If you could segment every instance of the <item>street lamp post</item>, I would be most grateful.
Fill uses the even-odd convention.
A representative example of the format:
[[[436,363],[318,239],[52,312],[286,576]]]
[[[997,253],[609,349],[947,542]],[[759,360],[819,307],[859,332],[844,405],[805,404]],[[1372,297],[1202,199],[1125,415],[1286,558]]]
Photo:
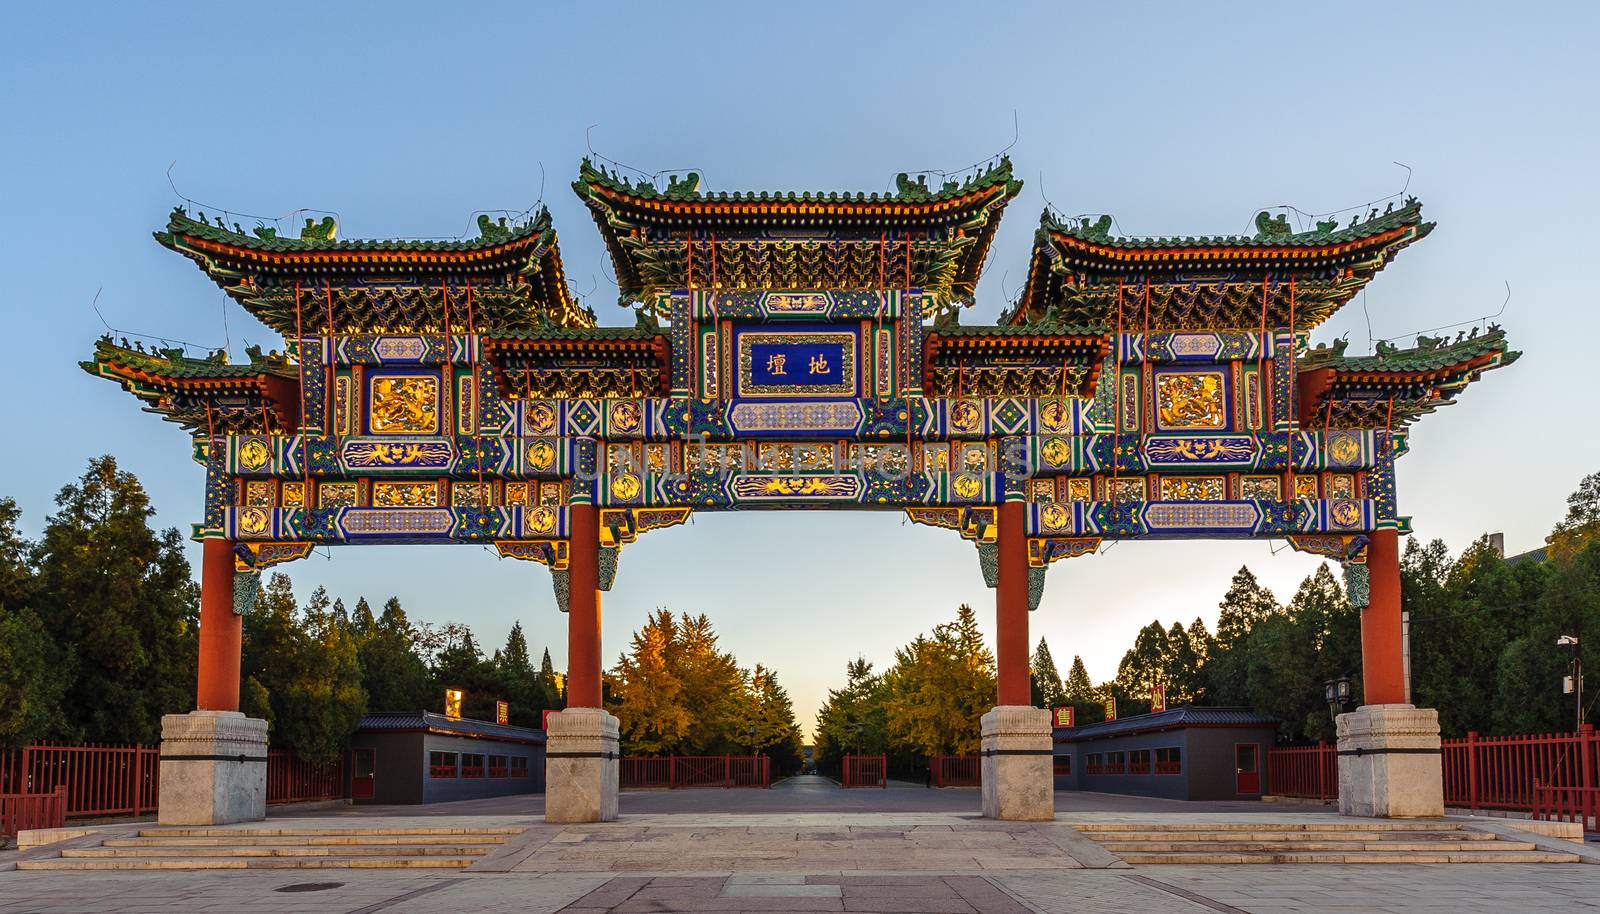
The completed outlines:
[[[1569,666],[1570,674],[1567,678],[1564,691],[1575,694],[1576,704],[1576,719],[1577,729],[1581,731],[1584,721],[1583,686],[1583,672],[1579,637],[1574,635],[1562,635],[1557,640],[1557,647],[1567,647],[1572,655]]]
[[[1324,695],[1331,718],[1336,719],[1340,714],[1353,710],[1352,688],[1352,678],[1349,673],[1345,673],[1333,679],[1324,682]]]

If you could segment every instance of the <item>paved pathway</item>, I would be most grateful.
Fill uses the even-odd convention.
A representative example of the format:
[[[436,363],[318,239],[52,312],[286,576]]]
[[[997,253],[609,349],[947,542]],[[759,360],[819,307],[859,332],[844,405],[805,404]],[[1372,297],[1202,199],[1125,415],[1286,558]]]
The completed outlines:
[[[464,871],[0,872],[0,914],[193,914],[271,912],[290,914],[512,914],[756,911],[929,912],[933,914],[1099,914],[1104,911],[1155,914],[1349,912],[1458,914],[1600,910],[1600,868],[1582,865],[1350,866],[1126,866],[1064,824],[999,823],[975,818],[976,792],[904,786],[846,792],[819,780],[797,779],[766,791],[683,791],[624,794],[622,821],[602,825],[548,826],[531,810],[538,798],[448,804],[427,808],[355,808],[309,818],[276,817],[274,824],[397,826],[402,814],[433,824],[518,825],[528,829],[492,860]],[[1249,804],[1172,804],[1135,798],[1058,793],[1059,814],[1071,820],[1171,821],[1177,809],[1191,821],[1315,821],[1328,813],[1317,808]]]

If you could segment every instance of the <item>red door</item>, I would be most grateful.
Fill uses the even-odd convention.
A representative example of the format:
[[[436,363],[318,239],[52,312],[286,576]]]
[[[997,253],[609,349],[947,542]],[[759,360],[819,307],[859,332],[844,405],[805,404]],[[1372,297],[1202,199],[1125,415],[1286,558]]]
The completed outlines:
[[[371,748],[359,748],[354,750],[351,789],[352,800],[372,799],[374,795],[375,750]]]
[[[1259,754],[1259,745],[1251,743],[1235,745],[1236,767],[1236,792],[1241,795],[1260,794]]]

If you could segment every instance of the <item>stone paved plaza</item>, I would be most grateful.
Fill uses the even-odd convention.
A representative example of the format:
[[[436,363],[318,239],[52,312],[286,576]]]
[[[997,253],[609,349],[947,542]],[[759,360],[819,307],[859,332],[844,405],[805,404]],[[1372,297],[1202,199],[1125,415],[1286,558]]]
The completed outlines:
[[[623,794],[623,819],[609,824],[546,826],[538,814],[539,798],[400,808],[350,808],[275,816],[268,826],[514,825],[528,829],[467,869],[72,872],[6,871],[19,853],[0,853],[0,914],[140,914],[144,912],[388,912],[394,914],[493,912],[585,912],[816,911],[1094,914],[1098,912],[1520,912],[1600,909],[1600,869],[1584,865],[1129,866],[1071,827],[1070,822],[1207,821],[1336,822],[1322,808],[1251,803],[1189,804],[1092,794],[1058,794],[1056,823],[1003,823],[976,818],[977,792],[898,785],[886,790],[843,791],[817,779],[794,779],[766,791],[685,791]]]

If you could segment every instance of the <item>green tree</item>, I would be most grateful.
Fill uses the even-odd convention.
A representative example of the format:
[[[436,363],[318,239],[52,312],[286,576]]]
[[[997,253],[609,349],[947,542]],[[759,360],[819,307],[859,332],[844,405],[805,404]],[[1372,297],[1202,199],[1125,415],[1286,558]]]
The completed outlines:
[[[418,650],[415,633],[398,598],[392,597],[385,603],[381,616],[373,622],[364,622],[363,617],[370,618],[371,612],[364,598],[357,603],[356,630],[367,629],[367,636],[359,641],[358,654],[362,670],[362,680],[370,709],[378,711],[420,710],[433,706],[435,691],[428,668]]]
[[[78,482],[64,487],[56,497],[57,512],[49,517],[37,550],[37,612],[54,642],[65,647],[76,672],[62,699],[72,738],[108,742],[155,742],[159,737],[160,715],[193,709],[196,664],[198,596],[177,530],[155,531],[148,524],[153,512],[144,488],[132,474],[120,471],[112,456],[93,459]]]
[[[1168,683],[1174,655],[1173,645],[1167,630],[1156,620],[1139,630],[1133,647],[1122,657],[1113,686],[1118,702],[1118,715],[1123,716],[1148,712],[1154,686]],[[1177,626],[1178,637],[1187,650],[1187,635]]]
[[[1205,669],[1206,693],[1209,701],[1219,705],[1230,706],[1249,705],[1251,696],[1248,684],[1248,664],[1245,640],[1259,623],[1284,612],[1270,591],[1262,587],[1248,567],[1242,567],[1235,574],[1221,602],[1216,636],[1212,643]]]
[[[541,726],[543,709],[556,707],[556,699],[552,692],[546,690],[540,673],[533,668],[524,632],[518,620],[509,633],[505,647],[496,653],[494,662],[504,697],[509,705],[510,720],[513,725],[536,727]]]
[[[63,710],[63,698],[72,682],[71,669],[63,660],[61,651],[30,606],[14,609],[0,607],[0,749],[15,749],[28,742],[54,737],[68,730],[68,723]]]
[[[826,768],[835,765],[844,754],[855,752],[869,754],[886,752],[889,746],[885,688],[883,678],[873,673],[873,665],[862,657],[847,663],[845,688],[830,691],[818,713],[814,743],[814,755],[820,767]]]
[[[445,690],[453,688],[463,690],[462,716],[469,719],[494,721],[497,701],[505,699],[501,692],[501,682],[494,664],[484,658],[470,627],[456,623],[445,627],[445,644],[435,656],[433,667],[435,706],[442,708]]]
[[[644,626],[633,634],[628,651],[624,652],[608,676],[612,683],[613,713],[618,717],[621,740],[627,752],[648,755],[670,754],[677,751],[688,739],[695,720],[685,696],[685,688],[675,653],[679,643],[677,619],[669,609],[657,609],[647,620]]]
[[[800,728],[795,718],[792,701],[785,688],[779,683],[775,672],[758,663],[751,671],[749,679],[750,704],[747,731],[750,736],[750,751],[771,756],[775,772],[790,773],[797,769],[801,760],[802,744]]]
[[[1600,539],[1600,471],[1586,476],[1575,491],[1568,497],[1568,513],[1556,526],[1548,539],[1550,558],[1560,560],[1570,558],[1582,550],[1586,545]]]
[[[1045,639],[1041,636],[1030,663],[1030,688],[1035,706],[1045,708],[1065,704],[1065,689]]]
[[[954,621],[935,626],[930,636],[921,636],[896,652],[896,663],[884,677],[886,722],[891,745],[921,757],[976,752],[979,745],[979,720],[995,702],[995,659],[984,643],[971,606],[962,603]]]

